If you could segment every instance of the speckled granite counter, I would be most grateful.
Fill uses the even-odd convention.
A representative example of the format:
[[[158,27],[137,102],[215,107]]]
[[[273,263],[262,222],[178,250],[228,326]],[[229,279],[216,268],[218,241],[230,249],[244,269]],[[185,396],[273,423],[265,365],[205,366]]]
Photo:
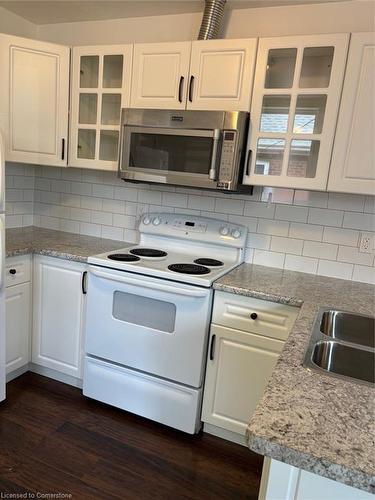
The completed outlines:
[[[81,262],[85,262],[89,256],[108,251],[123,248],[130,245],[130,243],[114,240],[106,239],[47,229],[30,226],[31,227],[8,229],[6,231],[6,257],[34,253],[67,259]]]
[[[315,315],[319,307],[325,306],[339,308],[366,314],[374,314],[375,305],[374,298],[375,287],[366,284],[247,264],[243,264],[213,284],[215,289],[302,307],[300,312],[261,400],[248,426],[247,436],[249,448],[256,452],[306,470],[370,492],[375,493],[374,440],[375,436],[374,411],[375,391],[371,387],[336,378],[304,368],[302,363]]]

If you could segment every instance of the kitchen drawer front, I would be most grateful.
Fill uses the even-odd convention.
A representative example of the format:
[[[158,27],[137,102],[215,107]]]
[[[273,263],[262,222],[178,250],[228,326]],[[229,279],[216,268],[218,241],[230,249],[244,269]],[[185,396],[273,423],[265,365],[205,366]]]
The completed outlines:
[[[299,308],[277,303],[225,292],[215,291],[212,323],[240,330],[254,333],[280,340],[286,340],[290,332],[296,318],[299,312]]]
[[[21,255],[23,256],[8,257],[5,262],[5,286],[7,287],[31,281],[31,255]]]

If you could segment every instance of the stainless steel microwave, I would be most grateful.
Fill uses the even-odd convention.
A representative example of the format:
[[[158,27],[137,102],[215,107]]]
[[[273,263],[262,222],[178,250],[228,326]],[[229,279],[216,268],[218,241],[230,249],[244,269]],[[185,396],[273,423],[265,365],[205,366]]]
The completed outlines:
[[[126,181],[165,184],[229,191],[238,191],[242,182],[243,170],[249,118],[249,113],[245,112],[136,109],[123,109],[121,121],[121,137],[119,163],[119,175]]]

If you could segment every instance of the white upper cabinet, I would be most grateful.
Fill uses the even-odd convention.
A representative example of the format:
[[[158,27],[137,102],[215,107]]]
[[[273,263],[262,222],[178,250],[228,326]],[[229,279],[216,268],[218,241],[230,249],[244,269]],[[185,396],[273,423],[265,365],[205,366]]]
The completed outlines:
[[[349,35],[345,34],[269,38],[261,39],[259,44],[250,117],[251,123],[250,128],[248,162],[244,180],[246,184],[294,188],[326,190],[327,180],[347,55]]]
[[[371,195],[375,194],[375,150],[374,146],[375,130],[375,32],[353,34],[351,38],[348,60],[334,146],[328,185],[328,190],[350,193],[358,193]]]
[[[214,40],[187,42],[134,44],[134,56],[131,107],[137,108],[215,110],[240,110],[249,111],[257,43],[255,39],[221,40]]]
[[[136,108],[177,109],[185,109],[187,92],[189,67],[190,60],[191,42],[178,42],[174,43],[156,43],[134,44],[134,57],[131,99],[131,107]]]
[[[69,166],[105,170],[117,170],[119,143],[121,108],[130,106],[130,94],[132,63],[132,45],[117,45],[113,46],[100,46],[78,47],[73,48],[71,90],[71,114],[70,129]]]
[[[6,151],[6,160],[11,161],[45,165],[66,166],[67,160],[68,109],[69,99],[69,65],[70,49],[63,46],[27,39],[4,35],[0,35],[0,126],[5,137]]]
[[[218,40],[198,41],[192,42],[190,73],[187,109],[204,110],[249,111],[252,89],[257,43],[256,39],[222,39]]]

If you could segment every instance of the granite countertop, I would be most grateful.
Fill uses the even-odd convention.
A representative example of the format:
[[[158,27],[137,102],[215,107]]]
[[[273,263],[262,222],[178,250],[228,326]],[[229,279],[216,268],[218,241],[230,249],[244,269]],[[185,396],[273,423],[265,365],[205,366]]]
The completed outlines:
[[[6,229],[6,257],[34,253],[81,262],[86,262],[89,256],[108,251],[115,250],[131,245],[131,244],[123,241],[113,240],[81,235],[72,233],[35,227],[32,226],[23,228]]]
[[[375,477],[374,454],[375,425],[374,412],[375,393],[372,387],[341,379],[310,370],[302,366],[305,350],[309,340],[315,316],[319,308],[325,306],[374,315],[374,299],[375,287],[367,284],[248,264],[243,264],[214,283],[215,289],[300,307],[300,312],[261,400],[248,425],[247,436],[249,448],[256,452],[300,468],[369,492],[375,493]]]

